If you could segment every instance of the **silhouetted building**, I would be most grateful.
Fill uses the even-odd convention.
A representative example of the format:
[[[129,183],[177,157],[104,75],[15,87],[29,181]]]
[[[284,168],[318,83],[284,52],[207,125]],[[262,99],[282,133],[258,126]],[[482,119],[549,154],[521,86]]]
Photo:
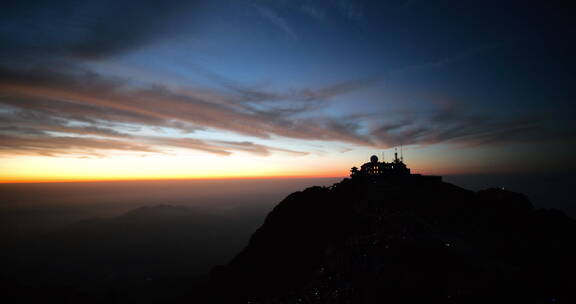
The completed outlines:
[[[360,170],[356,167],[351,168],[350,172],[351,172],[350,176],[353,178],[365,177],[374,178],[413,178],[424,179],[432,181],[440,181],[442,180],[441,176],[424,176],[420,174],[411,174],[410,170],[403,161],[403,158],[398,158],[398,153],[394,153],[394,160],[391,162],[380,161],[376,155],[370,156],[370,161],[361,165]]]

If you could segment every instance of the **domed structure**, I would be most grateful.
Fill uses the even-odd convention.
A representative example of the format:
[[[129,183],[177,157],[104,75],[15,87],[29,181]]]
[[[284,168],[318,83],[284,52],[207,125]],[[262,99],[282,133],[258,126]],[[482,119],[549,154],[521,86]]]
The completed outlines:
[[[355,178],[386,179],[391,180],[407,180],[407,179],[423,181],[433,181],[437,182],[442,180],[441,176],[424,176],[420,174],[412,174],[410,170],[403,161],[403,157],[398,158],[398,153],[395,152],[392,162],[379,161],[378,157],[375,155],[370,156],[370,161],[361,165],[360,170],[356,167],[354,167],[349,171],[351,172],[350,177]]]

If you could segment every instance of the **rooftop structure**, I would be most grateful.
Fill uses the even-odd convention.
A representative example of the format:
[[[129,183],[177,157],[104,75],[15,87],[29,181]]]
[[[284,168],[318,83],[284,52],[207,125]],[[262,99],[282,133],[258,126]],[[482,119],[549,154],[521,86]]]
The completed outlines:
[[[403,157],[398,158],[398,153],[394,152],[394,160],[391,162],[380,161],[376,155],[370,156],[370,161],[361,165],[360,169],[354,167],[350,170],[352,178],[360,178],[364,177],[375,178],[414,178],[430,180],[441,181],[441,176],[424,176],[420,174],[411,174],[410,170],[403,161]]]

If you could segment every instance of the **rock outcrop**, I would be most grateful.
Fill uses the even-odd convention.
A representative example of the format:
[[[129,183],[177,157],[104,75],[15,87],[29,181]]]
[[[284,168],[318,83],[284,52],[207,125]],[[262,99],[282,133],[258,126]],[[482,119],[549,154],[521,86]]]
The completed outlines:
[[[536,210],[524,195],[500,189],[491,189],[474,192],[444,182],[384,179],[376,180],[346,179],[330,187],[313,187],[291,194],[273,209],[263,224],[253,235],[247,247],[227,265],[214,269],[210,281],[193,291],[195,297],[205,302],[238,303],[550,303],[575,301],[572,276],[576,271],[576,221],[555,210]]]

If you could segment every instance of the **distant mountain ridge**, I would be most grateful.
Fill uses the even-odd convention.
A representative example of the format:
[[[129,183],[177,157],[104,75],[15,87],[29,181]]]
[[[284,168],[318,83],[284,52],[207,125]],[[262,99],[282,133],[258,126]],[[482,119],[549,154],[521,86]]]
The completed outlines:
[[[21,246],[15,254],[16,260],[2,270],[26,284],[56,286],[70,286],[81,289],[105,289],[109,286],[123,285],[119,282],[142,282],[161,279],[165,277],[195,277],[207,272],[217,263],[222,263],[230,259],[232,254],[245,242],[245,238],[255,226],[253,219],[214,215],[188,207],[160,204],[137,208],[115,217],[86,219],[63,227],[57,230],[31,240]]]
[[[214,270],[211,279],[199,288],[194,289],[194,298],[213,303],[509,303],[567,303],[576,299],[571,277],[576,272],[576,222],[557,210],[536,210],[524,195],[497,188],[474,192],[444,182],[385,179],[374,180],[345,179],[331,187],[313,187],[291,194],[276,206],[250,240],[249,245],[227,265]]]

